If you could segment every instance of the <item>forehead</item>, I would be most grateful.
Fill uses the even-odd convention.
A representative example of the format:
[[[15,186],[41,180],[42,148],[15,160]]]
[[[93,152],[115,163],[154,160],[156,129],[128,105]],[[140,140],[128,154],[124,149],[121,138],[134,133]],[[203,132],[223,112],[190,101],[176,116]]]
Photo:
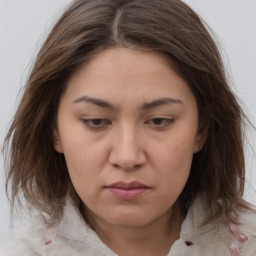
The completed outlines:
[[[137,76],[140,71],[140,74],[147,73],[157,75],[161,72],[168,70],[173,69],[174,66],[170,59],[165,55],[159,52],[155,51],[138,50],[127,48],[116,47],[116,48],[105,49],[90,56],[82,66],[74,74],[71,78],[77,77],[82,75],[86,72],[89,79],[89,75],[98,76],[102,77],[104,75],[115,73],[115,76],[121,76],[125,77],[130,76]]]
[[[113,48],[111,49],[104,50],[94,55],[75,72],[69,81],[66,92],[70,97],[77,98],[84,95],[100,98],[107,98],[113,100],[117,99],[124,101],[127,99],[134,101],[139,97],[145,100],[150,100],[154,97],[171,97],[182,98],[191,97],[191,92],[185,80],[178,75],[172,67],[173,66],[168,58],[159,52],[140,51],[124,48]]]

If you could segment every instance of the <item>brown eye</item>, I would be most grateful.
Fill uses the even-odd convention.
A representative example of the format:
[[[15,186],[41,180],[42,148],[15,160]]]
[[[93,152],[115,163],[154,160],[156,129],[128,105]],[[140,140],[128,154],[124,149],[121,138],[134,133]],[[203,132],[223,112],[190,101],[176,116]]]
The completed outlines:
[[[174,119],[162,118],[153,118],[149,120],[148,119],[147,123],[152,126],[154,127],[161,128],[167,127],[169,125],[174,122]]]
[[[111,121],[106,119],[82,119],[83,123],[90,128],[95,129],[103,128],[109,126],[111,123]]]

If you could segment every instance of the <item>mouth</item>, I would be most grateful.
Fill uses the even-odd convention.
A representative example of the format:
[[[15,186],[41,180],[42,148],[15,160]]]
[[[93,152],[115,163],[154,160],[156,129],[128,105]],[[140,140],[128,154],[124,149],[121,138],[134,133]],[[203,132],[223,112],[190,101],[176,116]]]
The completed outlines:
[[[139,182],[128,182],[130,183],[122,182],[116,182],[105,187],[114,197],[120,200],[134,200],[142,196],[148,191],[153,188]]]

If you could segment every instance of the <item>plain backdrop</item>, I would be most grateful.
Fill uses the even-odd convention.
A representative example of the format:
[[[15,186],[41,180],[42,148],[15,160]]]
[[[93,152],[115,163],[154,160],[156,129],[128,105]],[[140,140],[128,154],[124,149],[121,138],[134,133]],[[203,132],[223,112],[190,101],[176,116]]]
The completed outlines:
[[[25,82],[33,60],[40,46],[47,35],[54,22],[61,14],[66,4],[70,3],[71,0],[0,0],[0,116],[0,143],[2,144],[5,133],[15,111],[20,94],[21,89]],[[218,41],[222,47],[223,56],[228,74],[232,85],[246,113],[249,117],[254,125],[256,124],[256,14],[256,0],[185,0],[189,5],[193,7],[213,30]],[[256,158],[254,153],[256,141],[256,132],[250,129],[248,140],[252,148],[250,146],[246,148],[246,155],[247,177],[245,198],[256,205]],[[0,251],[3,246],[11,237],[9,205],[8,205],[4,189],[4,167],[2,155],[0,156],[0,168],[1,172],[0,181]]]

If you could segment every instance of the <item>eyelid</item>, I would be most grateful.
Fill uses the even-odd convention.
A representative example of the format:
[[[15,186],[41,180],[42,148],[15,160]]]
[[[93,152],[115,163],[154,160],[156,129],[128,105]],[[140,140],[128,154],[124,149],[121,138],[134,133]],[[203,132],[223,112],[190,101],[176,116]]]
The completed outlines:
[[[172,118],[168,117],[169,118],[165,117],[153,117],[149,119],[146,122],[146,124],[152,125],[155,128],[166,128],[170,126],[175,120],[172,116]],[[154,124],[151,124],[149,123],[155,120],[155,121],[158,120],[162,121],[162,123],[158,125],[153,123]]]
[[[102,118],[92,118],[84,119],[85,118],[81,119],[84,124],[89,128],[93,130],[98,130],[103,129],[110,125],[111,123],[112,122],[108,119]],[[99,121],[104,123],[102,124],[96,125],[92,123],[95,121]]]
[[[112,124],[112,121],[110,119],[102,118],[97,118],[93,117],[95,118],[81,118],[81,120],[89,129],[94,130],[100,130],[104,129],[108,127]],[[157,129],[162,129],[167,128],[175,121],[174,118],[175,117],[166,117],[154,116],[149,118],[148,118],[145,123],[147,125]],[[153,122],[155,121],[160,121],[160,123],[158,124]],[[96,123],[96,124],[94,123],[95,121]],[[97,123],[98,120],[98,125]]]

